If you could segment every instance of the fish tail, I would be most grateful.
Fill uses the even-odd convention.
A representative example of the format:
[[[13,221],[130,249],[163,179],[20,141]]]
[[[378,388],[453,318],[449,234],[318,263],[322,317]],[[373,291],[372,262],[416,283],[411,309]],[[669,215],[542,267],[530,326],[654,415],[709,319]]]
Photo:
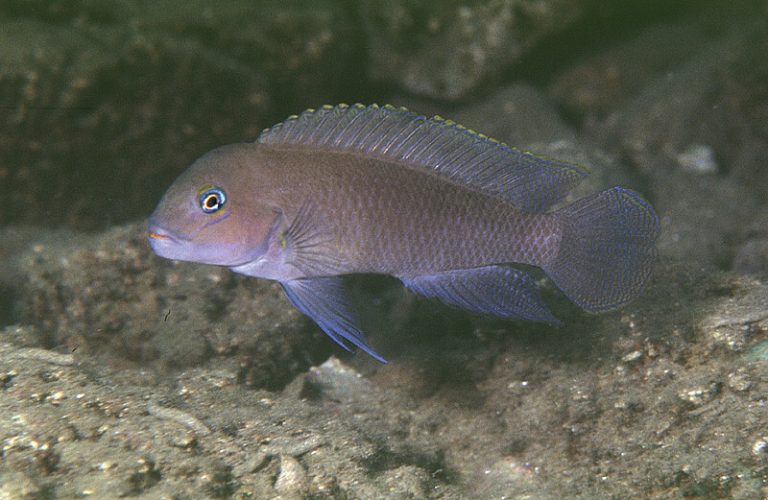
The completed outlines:
[[[642,292],[649,280],[656,255],[655,243],[660,231],[658,218],[652,207],[635,192],[619,187],[615,187],[582,199],[554,213],[560,220],[562,232],[558,255],[542,267],[558,287],[575,303],[589,312],[599,312],[615,308],[632,300]]]

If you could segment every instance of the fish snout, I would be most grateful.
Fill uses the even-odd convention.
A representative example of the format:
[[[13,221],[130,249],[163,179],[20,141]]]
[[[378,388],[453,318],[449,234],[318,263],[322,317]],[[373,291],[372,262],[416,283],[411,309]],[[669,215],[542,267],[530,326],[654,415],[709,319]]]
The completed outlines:
[[[150,246],[157,255],[167,258],[176,258],[179,244],[183,242],[183,238],[180,238],[172,232],[150,221],[147,231],[147,239]]]

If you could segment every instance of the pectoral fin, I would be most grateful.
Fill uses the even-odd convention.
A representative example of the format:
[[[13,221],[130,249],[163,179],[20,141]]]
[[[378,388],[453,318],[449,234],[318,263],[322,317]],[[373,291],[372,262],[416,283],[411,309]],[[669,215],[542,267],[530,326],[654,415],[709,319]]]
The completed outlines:
[[[294,215],[290,224],[283,232],[278,235],[278,241],[285,261],[289,263],[306,274],[332,274],[336,272],[339,262],[329,236],[330,231],[328,223],[325,218],[310,201],[305,201],[300,207],[299,211]]]
[[[400,278],[407,287],[416,293],[424,296],[437,298],[447,304],[474,312],[493,315],[506,318],[545,322],[553,324],[560,323],[547,308],[540,296],[537,286],[530,276],[521,270],[505,266],[488,266],[479,268],[448,271],[436,274]]]
[[[381,362],[386,363],[386,360],[376,353],[367,343],[359,327],[344,289],[342,278],[338,277],[318,277],[320,278],[298,279],[280,282],[288,298],[296,308],[316,322],[323,331],[346,350],[351,351],[348,342],[364,351]]]

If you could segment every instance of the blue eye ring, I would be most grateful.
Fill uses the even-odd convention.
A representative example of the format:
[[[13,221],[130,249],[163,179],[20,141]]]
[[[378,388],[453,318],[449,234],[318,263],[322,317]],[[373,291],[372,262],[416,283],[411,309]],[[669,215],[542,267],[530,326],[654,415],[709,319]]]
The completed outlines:
[[[199,206],[202,211],[207,214],[211,214],[216,212],[221,209],[226,202],[226,196],[223,190],[216,187],[215,187],[204,190],[199,196]]]

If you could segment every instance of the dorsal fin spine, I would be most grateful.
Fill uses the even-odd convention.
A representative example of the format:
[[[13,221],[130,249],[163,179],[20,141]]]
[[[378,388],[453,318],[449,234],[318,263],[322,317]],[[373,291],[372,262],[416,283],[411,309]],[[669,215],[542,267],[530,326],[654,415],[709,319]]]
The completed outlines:
[[[453,158],[454,155],[445,156],[450,152],[451,149],[456,149],[459,145],[458,141],[453,140],[457,137],[457,131],[452,129],[450,134],[446,134],[442,142],[435,147],[431,155],[431,159],[434,161],[435,158]]]
[[[392,148],[399,142],[402,143],[408,140],[402,137],[404,132],[411,128],[410,123],[406,129],[396,134],[390,134],[386,143],[381,146],[381,152],[383,156],[387,156],[387,154],[391,152]],[[409,132],[409,134],[413,132]]]
[[[465,161],[465,157],[469,156],[471,154],[478,154],[471,148],[464,148],[460,153],[452,157],[446,165],[445,163],[445,168],[449,171],[453,170],[455,165],[462,161]],[[472,164],[471,160],[469,160],[469,163]]]
[[[414,120],[408,125],[411,129],[407,136],[403,137],[403,145],[411,143],[411,140],[416,133],[421,129],[422,120]]]
[[[324,143],[330,140],[334,137],[339,137],[344,134],[337,134],[337,130],[341,127],[346,127],[345,122],[350,121],[348,120],[337,119],[339,114],[340,116],[340,112],[334,112],[332,108],[327,112],[329,117],[337,118],[335,120],[331,120],[330,126],[326,127],[326,133],[322,139],[323,144]],[[349,107],[345,107],[344,110],[345,110]],[[353,119],[355,118],[353,115]]]
[[[308,110],[266,130],[259,137],[258,142],[275,146],[284,145],[324,148],[387,159],[402,164],[406,167],[427,170],[466,186],[506,200],[524,211],[545,211],[588,173],[582,168],[518,151],[497,140],[439,116],[429,119],[389,105],[382,106],[354,104],[334,106],[325,105],[317,110]]]
[[[322,120],[316,128],[316,132],[312,135],[313,139],[317,137],[316,141],[321,142],[325,141],[329,137],[333,127],[325,126],[328,121],[334,116],[333,107],[329,107],[323,106],[322,110],[324,115]],[[338,120],[335,121],[338,123]]]
[[[371,152],[365,146],[367,140],[374,132],[380,128],[385,119],[374,122],[372,125],[370,123],[366,125],[367,129],[363,128],[364,134],[360,134],[356,140],[352,144],[354,148],[360,149],[366,152]],[[378,109],[378,106],[375,108]]]
[[[376,140],[366,148],[370,152],[374,152],[378,151],[381,144],[385,139],[389,137],[390,132],[396,125],[391,118],[392,115],[388,115],[385,119],[381,121],[383,129]]]
[[[441,139],[441,136],[438,134],[433,134],[433,136],[426,144],[421,147],[421,149],[420,153],[424,154],[425,153],[431,149],[435,143]],[[429,164],[428,160],[425,163]]]
[[[351,110],[352,114],[350,119],[344,120],[342,119],[338,120],[329,133],[328,138],[334,137],[332,145],[336,147],[347,147],[341,144],[346,136],[345,132],[347,131],[362,114],[354,111],[358,109],[356,106]]]
[[[297,139],[301,142],[308,142],[306,137],[311,135],[315,130],[316,132],[317,127],[313,128],[315,129],[306,128],[300,132],[300,134]],[[296,121],[299,121],[306,118],[309,115],[317,115],[314,109],[310,108],[299,115]]]
[[[381,124],[381,122],[371,124],[371,123],[364,124],[360,131],[360,134],[351,141],[349,145],[351,149],[359,149],[364,151],[363,145],[365,144],[365,140],[369,137],[373,130],[377,129]]]
[[[412,136],[411,141],[412,142],[402,154],[403,161],[410,161],[415,152],[420,146],[420,140],[417,140],[419,134],[423,135],[426,133],[423,129],[423,127],[418,127]]]
[[[438,135],[438,139],[434,142],[430,149],[431,150],[428,156],[425,157],[425,161],[430,164],[434,163],[435,157],[439,157],[441,156],[437,153],[441,153],[446,147],[451,145],[450,137]]]

